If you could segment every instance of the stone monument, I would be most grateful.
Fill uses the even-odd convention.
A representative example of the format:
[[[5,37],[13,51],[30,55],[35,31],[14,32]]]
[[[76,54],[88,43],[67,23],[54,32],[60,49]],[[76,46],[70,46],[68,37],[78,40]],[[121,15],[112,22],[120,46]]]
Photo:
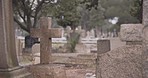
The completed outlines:
[[[113,50],[106,53],[104,53],[100,54],[99,59],[99,63],[98,61],[99,66],[98,67],[97,78],[143,78],[142,71],[143,67],[142,66],[142,38],[141,40],[142,36],[143,35],[139,35],[142,34],[142,30],[143,28],[142,24],[123,24],[122,26],[121,24],[120,36],[121,40],[122,40],[126,41],[127,45],[114,49]]]
[[[96,68],[96,72],[97,76],[96,74],[97,78],[101,78],[101,76],[99,75],[102,75],[97,73],[100,73],[99,67],[99,63],[100,59],[99,61],[100,55],[101,54],[105,53],[109,51],[110,51],[110,40],[98,40],[97,43],[97,54],[96,65],[97,63]]]
[[[51,53],[52,43],[52,39],[50,38],[61,38],[62,34],[62,32],[61,34],[62,30],[58,28],[51,28],[51,21],[52,19],[48,17],[41,17],[40,22],[40,28],[34,28],[36,29],[32,28],[31,31],[31,36],[35,37],[39,37],[40,39],[40,60],[41,64],[49,64],[47,63],[51,62]]]
[[[61,31],[62,33],[62,29],[58,28],[51,28],[51,25],[52,19],[48,17],[41,17],[40,20],[40,28],[37,28],[31,29],[31,36],[35,37],[39,37],[40,39],[40,64],[35,65],[31,66],[29,66],[30,73],[32,73],[34,78],[66,78],[66,73],[64,69],[64,65],[53,64],[52,61],[51,56],[52,58],[51,53],[52,43],[52,39],[50,38],[61,38],[62,34]]]
[[[0,37],[1,35],[0,42],[0,78],[31,78],[30,75],[31,74],[27,72],[25,68],[19,66],[16,53],[15,38],[14,32],[15,33],[13,26],[14,28],[13,23],[13,19],[12,4],[12,0],[0,0]]]

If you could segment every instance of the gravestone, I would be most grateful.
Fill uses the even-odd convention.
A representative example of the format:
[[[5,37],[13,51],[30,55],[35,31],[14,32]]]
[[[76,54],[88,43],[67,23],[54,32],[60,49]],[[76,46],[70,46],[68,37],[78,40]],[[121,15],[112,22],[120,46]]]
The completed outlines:
[[[90,37],[93,38],[95,38],[95,33],[94,29],[91,29],[90,33]]]
[[[32,78],[28,76],[30,76],[30,73],[27,72],[25,68],[19,66],[16,53],[15,38],[14,32],[15,34],[13,23],[13,19],[12,4],[12,0],[0,0],[0,37],[1,35],[0,42],[0,78]]]
[[[106,52],[110,51],[110,40],[105,40],[107,39],[103,40],[98,40],[97,42],[97,46],[98,54],[102,54]]]
[[[78,25],[77,30],[74,31],[80,35],[79,40],[78,44],[79,43],[81,43],[82,39],[82,28],[83,27],[79,26]]]
[[[86,38],[86,32],[83,28],[81,35],[81,38]]]
[[[121,31],[120,35],[120,39],[123,41],[130,42],[133,42],[134,40],[134,44],[136,42],[141,42],[143,38],[142,37],[142,33],[143,25],[141,24],[122,24],[121,26],[120,33]],[[128,40],[129,41],[127,41],[127,40]]]
[[[70,37],[70,33],[72,33],[71,27],[69,26],[67,26],[65,31],[67,39],[68,38]]]
[[[32,28],[31,31],[31,36],[34,37],[39,37],[40,39],[40,60],[41,64],[49,64],[47,63],[51,62],[51,53],[52,43],[52,39],[50,38],[61,38],[61,29],[57,28],[51,28],[51,23],[52,19],[48,17],[41,17],[40,20],[40,28]]]
[[[25,48],[32,48],[33,44],[37,43],[38,42],[38,38],[36,38],[32,37],[29,35],[25,37]]]
[[[100,74],[97,73],[100,73],[99,67],[99,63],[100,59],[99,61],[100,55],[101,54],[105,53],[109,51],[110,51],[110,40],[98,40],[97,43],[97,53],[96,66],[96,72],[97,76],[96,74],[97,78],[101,78]]]
[[[61,28],[62,32],[62,38],[64,38],[64,28],[63,27]]]
[[[32,73],[34,78],[66,78],[65,70],[63,65],[53,64],[51,57],[52,57],[51,54],[52,43],[52,39],[50,38],[61,38],[62,33],[60,32],[63,31],[59,28],[51,28],[51,23],[52,19],[48,17],[41,17],[40,20],[40,27],[39,29],[35,28],[37,29],[31,29],[31,36],[36,37],[40,37],[40,64],[31,66],[29,66],[29,70],[31,74]]]
[[[25,47],[23,52],[27,53],[31,53],[32,51],[32,47],[35,43],[39,43],[38,38],[31,37],[30,35],[29,35],[25,37]]]
[[[100,54],[99,57],[99,63],[98,61],[99,66],[98,67],[97,78],[143,78],[142,75],[142,43],[142,35],[138,35],[142,33],[142,28],[143,28],[142,24],[124,24],[122,25],[121,26],[120,39],[127,42],[127,45],[114,49],[113,50],[106,53]],[[138,31],[140,32],[137,32]]]
[[[88,30],[86,33],[86,38],[90,38],[90,32]]]
[[[40,53],[40,44],[34,44],[32,47],[32,52],[33,54],[38,53]]]
[[[23,42],[24,39],[20,37],[16,37],[16,41],[15,39],[16,45],[16,51],[19,63],[21,60],[21,58],[24,46],[24,40]]]
[[[80,34],[82,33],[82,27],[80,26],[78,26],[76,32]]]

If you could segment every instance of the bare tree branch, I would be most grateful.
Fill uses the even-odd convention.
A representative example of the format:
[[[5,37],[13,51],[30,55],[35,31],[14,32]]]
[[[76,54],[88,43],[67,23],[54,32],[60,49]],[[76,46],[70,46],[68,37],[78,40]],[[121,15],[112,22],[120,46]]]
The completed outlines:
[[[14,17],[14,21],[23,29],[28,32],[29,32],[27,28],[19,21],[17,21],[19,20]]]
[[[22,15],[19,9],[18,12],[19,16],[23,19],[24,23],[26,24],[25,16]]]
[[[31,7],[30,7],[32,10],[33,6],[35,0],[33,0],[31,4]]]

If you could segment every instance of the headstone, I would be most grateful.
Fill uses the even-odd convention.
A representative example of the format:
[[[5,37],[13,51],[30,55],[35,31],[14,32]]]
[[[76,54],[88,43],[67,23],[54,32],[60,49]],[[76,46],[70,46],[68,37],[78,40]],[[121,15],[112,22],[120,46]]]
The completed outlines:
[[[37,42],[38,42],[38,38],[36,38],[32,37],[29,35],[25,37],[25,48],[32,48],[33,45]]]
[[[62,29],[62,38],[64,38],[64,28],[60,28]]]
[[[97,42],[97,46],[98,54],[102,54],[107,52],[110,51],[110,40],[98,40]]]
[[[32,47],[32,52],[33,54],[38,53],[40,53],[40,44],[34,44]]]
[[[72,31],[70,26],[67,26],[65,31],[67,39],[68,38],[70,37],[70,34]]]
[[[94,29],[91,29],[90,33],[90,37],[93,38],[95,38],[95,33]]]
[[[121,31],[120,35],[120,39],[123,41],[130,41],[133,42],[131,41],[137,42],[135,41],[139,42],[142,41],[143,37],[142,39],[142,33],[143,25],[141,24],[122,24],[121,26],[120,33]]]
[[[22,39],[16,38],[15,43],[16,41],[16,51],[18,59],[19,63],[20,62],[23,50],[24,46],[24,43]]]
[[[142,30],[141,26],[142,27],[144,26],[137,24],[123,24],[125,25],[121,25],[120,36],[121,38],[119,39],[126,41],[128,44],[124,46],[114,49],[113,50],[106,53],[100,54],[99,56],[99,60],[98,64],[99,64],[97,68],[98,70],[97,74],[97,78],[143,78],[142,75],[142,44],[140,43],[141,41],[141,36],[138,35],[141,34]],[[128,25],[129,27],[130,25],[131,29],[129,29]],[[135,27],[132,27],[133,25]],[[137,39],[134,38],[139,38]]]
[[[88,31],[85,33],[87,34],[86,38],[90,38],[90,32]]]
[[[81,35],[81,38],[86,38],[86,32],[83,28]]]
[[[96,66],[96,74],[97,78],[101,78],[100,74],[97,73],[100,73],[99,67],[100,55],[101,54],[105,53],[109,51],[110,51],[110,40],[98,40],[97,43],[97,53]]]
[[[86,36],[86,31],[84,29],[83,30],[81,26],[78,26],[78,30],[76,32],[80,34],[80,38],[85,38]]]
[[[82,33],[82,27],[80,26],[79,25],[76,32],[80,34]]]
[[[35,43],[39,43],[38,38],[31,37],[30,35],[29,35],[25,37],[25,47],[23,52],[26,53],[31,53],[32,51],[32,47]]]
[[[27,77],[29,78],[30,73],[28,73],[27,74],[26,69],[25,69],[19,66],[16,53],[15,39],[15,35],[14,35],[15,33],[13,23],[13,19],[12,4],[12,0],[0,0],[0,37],[1,35],[0,42],[0,78],[27,78]]]
[[[31,36],[34,37],[39,37],[40,39],[40,60],[41,64],[49,64],[47,63],[51,62],[51,53],[52,43],[52,39],[50,38],[61,38],[61,29],[57,28],[51,28],[51,21],[52,19],[48,17],[41,17],[40,22],[40,28],[31,29]]]

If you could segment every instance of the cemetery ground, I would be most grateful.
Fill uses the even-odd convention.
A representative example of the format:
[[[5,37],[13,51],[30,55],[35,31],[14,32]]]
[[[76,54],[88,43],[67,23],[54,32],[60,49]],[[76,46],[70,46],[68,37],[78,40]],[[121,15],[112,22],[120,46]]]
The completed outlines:
[[[34,48],[36,50],[40,51],[36,53],[33,53],[30,48],[26,47],[25,51],[28,51],[28,53],[21,53],[22,51],[22,46],[23,46],[20,40],[16,41],[17,44],[15,46],[15,38],[13,24],[13,23],[12,0],[1,0],[0,3],[0,31],[0,37],[1,35],[0,42],[0,46],[1,44],[0,51],[0,58],[1,56],[0,63],[0,78],[144,78],[148,78],[148,22],[148,8],[148,0],[143,0],[143,13],[142,24],[122,24],[120,30],[120,36],[119,36],[122,41],[126,42],[126,45],[123,43],[117,38],[106,40],[108,39],[100,39],[98,40],[94,39],[94,35],[90,35],[89,31],[87,35],[88,40],[92,40],[91,41],[87,41],[80,43],[76,49],[76,53],[63,53],[55,52],[52,48],[52,38],[59,38],[62,36],[61,31],[61,29],[57,29],[51,28],[51,18],[47,17],[42,17],[40,21],[41,25],[40,29],[35,29],[31,30],[31,36],[34,36],[40,38],[40,47]],[[89,46],[87,45],[82,45],[85,44],[90,44]],[[90,50],[87,52],[85,51]],[[95,76],[96,73],[96,77]]]
[[[91,78],[95,78],[96,66],[97,53],[93,53],[89,52],[91,53],[79,52],[73,53],[67,52],[69,53],[52,53],[52,59],[53,63],[63,65],[65,65],[65,69],[67,77],[68,78],[84,78],[86,77]],[[32,55],[32,54],[27,55],[23,54],[24,55],[19,58],[21,58],[20,63],[20,65],[24,66],[28,66],[27,67],[31,65],[39,64],[40,62],[40,56],[38,52]],[[111,50],[113,50],[114,49],[125,45],[125,42],[121,42],[119,38],[117,37],[113,38],[111,38],[109,39],[111,43]],[[39,48],[34,49],[36,50]],[[55,46],[52,47],[55,48]],[[59,44],[58,45],[59,47]]]

